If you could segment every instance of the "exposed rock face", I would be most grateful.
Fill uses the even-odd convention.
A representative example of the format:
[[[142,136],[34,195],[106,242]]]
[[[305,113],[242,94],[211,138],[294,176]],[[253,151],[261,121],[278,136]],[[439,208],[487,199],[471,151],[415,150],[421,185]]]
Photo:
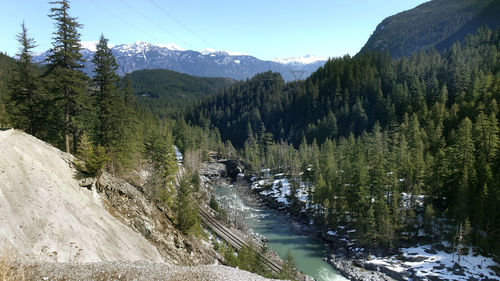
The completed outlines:
[[[233,180],[234,182],[238,177],[238,175],[244,171],[244,167],[239,161],[230,159],[223,162],[222,162],[226,167],[227,176]]]
[[[227,173],[226,171],[226,167],[224,164],[216,162],[212,162],[208,163],[202,163],[202,164],[199,170],[199,174],[204,176],[209,179],[221,178],[225,177]]]
[[[347,276],[350,280],[359,281],[371,280],[372,281],[390,281],[394,279],[380,272],[376,271],[371,271],[358,266],[353,263],[353,262],[342,257],[336,257],[332,255],[328,262],[344,276]],[[396,280],[408,280],[400,278]]]
[[[157,249],[139,233],[132,230],[109,213],[101,197],[92,186],[92,181],[81,181],[80,176],[73,164],[73,157],[25,133],[13,129],[0,132],[0,246],[4,243],[14,249],[24,258],[57,261],[75,261],[146,260],[162,262],[163,258]],[[89,187],[81,188],[80,183]]]
[[[110,213],[120,221],[142,235],[156,247],[164,259],[170,264],[183,265],[212,264],[215,262],[215,252],[210,244],[187,239],[175,228],[170,220],[160,209],[133,186],[123,180],[114,178],[110,174],[104,173],[97,182],[97,188],[102,194],[102,198]]]
[[[213,264],[216,256],[210,245],[186,239],[159,208],[135,187],[125,181],[104,173],[97,179],[90,177],[83,177],[73,166],[73,156],[63,152],[27,134],[14,130],[0,131],[0,207],[1,221],[0,242],[5,241],[25,258],[58,261],[105,261],[120,260],[133,261],[137,260],[162,261],[179,265]]]

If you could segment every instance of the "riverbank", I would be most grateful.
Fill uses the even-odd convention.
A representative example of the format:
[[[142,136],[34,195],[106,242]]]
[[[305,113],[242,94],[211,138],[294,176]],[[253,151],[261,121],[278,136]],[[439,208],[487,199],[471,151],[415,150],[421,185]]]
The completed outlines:
[[[390,275],[378,268],[369,267],[365,267],[364,256],[357,252],[350,252],[346,246],[350,243],[345,237],[339,236],[330,237],[327,232],[321,229],[305,218],[291,215],[286,209],[288,201],[287,196],[289,185],[288,181],[280,174],[279,183],[273,182],[273,188],[279,186],[280,191],[272,190],[263,190],[255,187],[255,183],[262,182],[262,180],[249,181],[248,176],[245,183],[248,189],[252,191],[252,194],[265,203],[267,207],[281,213],[281,215],[286,216],[291,223],[294,232],[298,234],[310,236],[320,240],[325,246],[325,253],[322,258],[343,276],[351,280],[367,280],[378,281],[407,280],[402,276]],[[304,199],[306,192],[300,192],[298,197]],[[344,231],[348,233],[349,229]]]
[[[407,242],[403,247],[389,251],[375,247],[369,250],[364,248],[357,243],[356,229],[340,225],[333,229],[324,229],[315,225],[313,220],[305,215],[308,202],[308,187],[302,182],[295,187],[296,199],[302,207],[294,210],[303,216],[291,215],[287,210],[294,207],[291,203],[291,182],[283,173],[271,175],[270,170],[262,170],[263,176],[259,178],[255,176],[245,176],[246,185],[249,185],[254,194],[266,203],[268,207],[279,211],[292,217],[298,227],[297,231],[318,237],[328,244],[328,253],[324,258],[337,270],[352,280],[446,280],[500,280],[499,276],[500,268],[492,259],[481,255],[472,249],[468,249],[468,254],[462,255],[460,259],[451,245],[445,241],[431,244],[420,244],[416,242]]]
[[[263,170],[264,177],[258,178],[254,176],[244,175],[244,166],[237,161],[227,160],[220,163],[211,163],[218,166],[219,171],[218,175],[231,180],[243,186],[270,209],[277,211],[283,216],[287,217],[294,233],[319,238],[325,245],[326,253],[323,257],[329,264],[344,276],[352,280],[450,280],[500,280],[498,272],[500,268],[492,259],[481,255],[470,248],[467,255],[462,255],[460,261],[452,246],[444,242],[429,244],[408,243],[403,247],[389,252],[382,249],[373,248],[368,250],[356,245],[356,229],[351,229],[347,226],[339,226],[335,229],[323,229],[316,226],[313,221],[305,216],[290,215],[288,211],[291,188],[290,183],[284,174],[271,175],[269,170]],[[297,199],[306,204],[308,195],[307,188],[301,184],[297,191]],[[257,233],[254,238],[262,240],[267,240]]]
[[[243,214],[245,210],[251,209],[256,210],[251,207],[244,204],[243,202],[239,201],[235,204],[227,204],[221,200],[217,193],[220,195],[220,190],[227,191],[231,190],[236,187],[231,184],[231,179],[227,177],[230,172],[230,165],[224,164],[213,161],[208,163],[203,163],[199,170],[201,182],[201,186],[206,193],[207,191],[207,198],[218,197],[219,207],[226,213],[231,225],[232,225],[231,229],[236,233],[242,237],[246,237],[244,240],[257,247],[265,249],[266,257],[276,261],[281,264],[283,263],[282,257],[284,256],[283,253],[278,254],[275,250],[266,243],[268,239],[263,239],[263,237],[256,232],[254,232],[252,227],[245,222],[245,216]],[[315,279],[301,272],[297,276],[297,280],[311,281]],[[229,196],[232,200],[236,198],[235,194],[229,194]]]
[[[321,270],[321,276],[319,280],[343,280],[338,272],[336,274],[332,266],[327,263],[324,241],[319,240],[306,229],[307,225],[302,222],[296,220],[284,212],[280,212],[273,208],[268,208],[268,202],[264,202],[267,198],[259,198],[253,193],[248,185],[240,189],[246,191],[242,198],[249,199],[232,205],[237,205],[237,209],[248,209],[255,212],[249,215],[251,217],[259,217],[249,222],[249,227],[254,228],[253,239],[263,244],[265,240],[271,249],[277,247],[283,256],[289,247],[293,247],[295,254],[302,264],[299,266],[307,270],[313,270],[314,266],[320,267],[314,274],[318,275]],[[200,174],[202,181],[202,186],[215,196],[215,191],[212,184],[217,183],[219,192],[228,192],[226,197],[235,198],[234,194],[230,194],[230,190],[237,188],[231,184],[224,185],[220,180],[221,178],[238,179],[238,174],[240,174],[243,167],[238,167],[238,163],[232,162],[228,165],[217,162],[203,164],[200,170]],[[370,272],[366,271],[355,276],[364,276],[363,280],[389,280],[387,279],[378,279],[366,278],[374,276]],[[269,213],[257,207],[263,204],[273,213]],[[357,271],[352,269],[343,271],[347,273]],[[264,233],[268,237],[264,238],[260,232]],[[244,180],[238,182],[245,184]]]

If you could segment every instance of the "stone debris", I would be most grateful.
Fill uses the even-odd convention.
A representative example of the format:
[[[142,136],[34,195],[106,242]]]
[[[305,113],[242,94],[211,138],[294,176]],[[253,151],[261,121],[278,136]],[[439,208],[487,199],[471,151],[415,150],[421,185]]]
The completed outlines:
[[[59,280],[76,281],[111,280],[134,281],[159,281],[166,280],[179,281],[189,280],[212,281],[261,281],[270,280],[255,274],[226,266],[218,265],[208,265],[191,267],[185,266],[174,266],[161,263],[145,262],[147,261],[133,262],[117,261],[113,262],[75,263],[33,263],[24,265],[24,271],[28,280]]]

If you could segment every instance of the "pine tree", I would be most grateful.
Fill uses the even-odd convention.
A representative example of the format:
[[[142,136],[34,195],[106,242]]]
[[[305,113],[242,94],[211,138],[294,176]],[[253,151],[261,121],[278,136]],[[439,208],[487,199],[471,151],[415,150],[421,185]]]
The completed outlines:
[[[104,167],[106,162],[109,160],[105,148],[100,145],[96,147],[92,144],[85,134],[83,134],[80,139],[78,146],[77,155],[85,162],[85,166],[78,167],[81,170],[93,175],[98,174]]]
[[[229,266],[234,267],[238,266],[238,258],[236,255],[235,251],[231,246],[227,245],[226,245],[222,251],[224,258],[225,264]]]
[[[452,154],[449,159],[453,162],[449,163],[452,168],[450,192],[454,195],[450,198],[455,198],[454,203],[454,213],[457,218],[461,220],[465,219],[469,211],[471,195],[471,188],[474,184],[476,176],[474,165],[474,152],[475,150],[472,135],[472,123],[470,119],[466,117],[461,122],[455,138],[455,142],[449,151]]]
[[[21,25],[22,30],[16,37],[20,45],[19,59],[17,62],[11,78],[8,84],[9,89],[8,103],[7,109],[10,121],[15,127],[22,129],[35,136],[39,134],[42,129],[44,117],[43,110],[43,97],[40,83],[40,79],[37,73],[36,65],[32,62],[32,49],[36,47],[35,40],[29,36],[26,26],[23,21]]]
[[[97,120],[98,124],[97,133],[97,143],[109,148],[116,139],[121,139],[121,133],[118,129],[119,125],[122,105],[117,86],[119,81],[119,77],[116,73],[118,66],[110,48],[108,46],[108,40],[102,34],[96,48],[96,52],[92,60],[94,68],[95,75],[92,80],[93,84],[97,110]]]
[[[178,168],[177,162],[176,161],[172,134],[168,128],[164,127],[163,129],[157,129],[153,132],[148,141],[147,148],[148,153],[151,157],[151,161],[155,168],[155,173],[152,177],[153,182],[151,182],[149,189],[150,196],[159,201],[162,201],[169,206],[173,204],[173,199],[175,194],[174,183]]]
[[[393,248],[394,232],[394,226],[391,222],[390,214],[388,206],[385,202],[378,202],[377,205],[381,205],[376,208],[379,210],[377,217],[378,222],[377,223],[378,230],[377,230],[380,235],[381,244],[388,248]]]
[[[120,163],[125,171],[132,166],[132,164],[137,158],[138,154],[143,153],[143,135],[141,132],[142,122],[138,116],[138,106],[131,83],[130,78],[127,74],[123,79],[121,91],[123,98],[121,109],[118,127],[119,137],[114,139],[113,138],[112,146]]]
[[[70,152],[70,134],[73,138],[73,150],[76,151],[77,140],[83,126],[81,118],[86,92],[86,77],[81,71],[83,59],[80,53],[80,34],[77,30],[82,27],[75,19],[68,14],[70,7],[68,0],[49,2],[56,7],[52,7],[50,16],[55,22],[56,30],[53,34],[52,48],[47,59],[49,67],[48,83],[54,96],[53,100],[58,103],[62,109],[61,114],[58,114],[59,122],[54,126],[59,126],[63,129],[62,134],[64,137],[64,147],[66,152]],[[56,108],[60,107],[56,104]]]
[[[259,133],[259,147],[260,157],[262,158],[266,156],[268,151],[269,146],[272,144],[273,136],[272,134],[267,131],[263,123],[261,123],[261,125]]]
[[[475,214],[471,218],[479,224],[479,226],[483,226],[485,221],[485,213],[487,208],[488,186],[495,186],[493,169],[495,165],[495,155],[497,154],[499,142],[498,135],[499,130],[496,117],[492,114],[489,118],[481,111],[478,116],[474,125],[474,135],[476,152],[475,155],[476,159],[475,166],[477,173],[477,183],[473,191],[476,195],[472,201],[475,208]]]
[[[280,279],[289,280],[296,280],[296,277],[295,262],[290,250],[289,248],[284,258],[284,262],[281,271],[280,271],[278,276]]]
[[[427,204],[425,208],[424,215],[423,220],[424,218],[424,228],[425,230],[427,235],[434,236],[435,232],[435,211],[432,204]]]
[[[198,213],[195,204],[196,204],[192,195],[193,189],[188,181],[187,177],[184,177],[179,184],[177,194],[176,208],[177,214],[177,226],[185,235],[194,233],[197,229],[197,225],[199,228],[199,222]]]

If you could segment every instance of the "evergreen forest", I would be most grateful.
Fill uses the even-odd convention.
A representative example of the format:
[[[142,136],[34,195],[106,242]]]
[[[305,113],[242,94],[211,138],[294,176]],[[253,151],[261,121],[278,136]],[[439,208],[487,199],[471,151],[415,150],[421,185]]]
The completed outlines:
[[[387,52],[364,52],[355,56],[330,59],[325,65],[304,81],[285,83],[278,73],[263,73],[204,99],[186,115],[187,121],[200,126],[211,126],[219,131],[227,151],[232,151],[234,146],[257,175],[263,167],[275,168],[305,181],[309,187],[309,201],[305,215],[313,218],[327,229],[338,225],[351,224],[356,226],[358,239],[364,246],[394,248],[404,241],[415,239],[424,230],[428,240],[448,239],[452,242],[457,229],[466,227],[470,230],[465,241],[500,254],[500,170],[499,129],[500,65],[499,61],[500,33],[484,27],[467,37],[463,44],[457,42],[448,50],[440,52],[433,49],[416,52],[408,57],[394,58]],[[290,208],[298,212],[303,209],[292,191]],[[452,226],[449,230],[435,228],[444,226],[442,219],[450,221]]]
[[[83,173],[96,174],[106,171],[134,181],[140,166],[148,165],[155,168],[145,193],[171,209],[170,217],[185,234],[200,234],[195,198],[199,183],[196,167],[209,151],[245,162],[248,174],[258,175],[266,168],[285,173],[292,179],[289,211],[303,218],[311,219],[324,230],[340,225],[350,225],[356,229],[357,242],[364,247],[392,250],[407,242],[455,240],[458,232],[465,233],[464,246],[475,245],[485,252],[500,255],[500,133],[499,129],[500,71],[500,29],[492,30],[485,26],[447,48],[436,49],[430,46],[406,56],[394,55],[387,51],[365,50],[356,55],[329,59],[326,64],[305,80],[286,83],[279,73],[265,72],[243,82],[222,78],[198,78],[165,70],[142,70],[120,77],[116,74],[117,65],[105,36],[101,35],[93,60],[95,77],[84,75],[79,32],[81,25],[70,14],[69,1],[61,0],[53,3],[49,16],[55,24],[50,54],[42,66],[32,61],[36,42],[23,22],[17,37],[19,44],[18,60],[0,54],[0,125],[18,128],[80,158]],[[175,186],[178,167],[175,157],[174,144],[187,158],[194,157],[186,177]],[[298,200],[297,191],[303,183],[307,187],[308,203]],[[234,265],[243,264],[230,252]]]

